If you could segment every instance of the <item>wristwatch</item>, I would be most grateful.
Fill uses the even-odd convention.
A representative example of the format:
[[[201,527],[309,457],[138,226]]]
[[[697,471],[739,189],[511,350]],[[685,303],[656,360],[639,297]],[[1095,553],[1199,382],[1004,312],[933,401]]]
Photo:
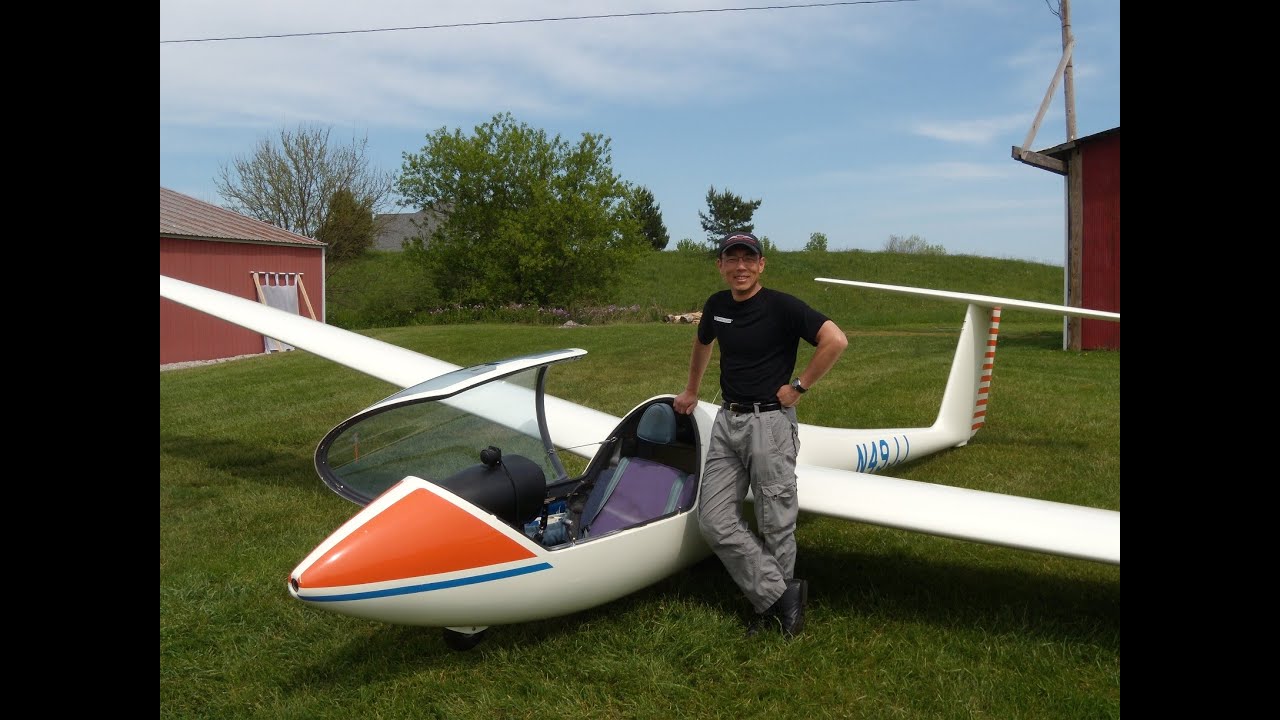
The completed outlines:
[[[792,381],[791,386],[796,392],[802,394],[806,392],[807,390],[801,383],[800,379],[798,377]]]

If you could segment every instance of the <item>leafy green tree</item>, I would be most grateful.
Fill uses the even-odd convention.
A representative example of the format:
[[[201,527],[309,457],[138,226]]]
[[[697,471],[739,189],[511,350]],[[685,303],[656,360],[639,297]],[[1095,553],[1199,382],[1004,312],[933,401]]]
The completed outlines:
[[[828,238],[824,233],[818,232],[813,232],[810,237],[804,249],[805,251],[822,252],[827,252]]]
[[[445,301],[568,305],[598,299],[650,245],[629,210],[632,187],[613,172],[609,138],[585,132],[576,145],[518,122],[507,112],[475,127],[473,136],[442,127],[430,135],[420,153],[405,153],[398,188],[405,204],[440,213],[443,219],[427,239],[411,240],[407,252],[422,261]]]
[[[732,232],[752,232],[754,228],[752,220],[755,211],[762,203],[761,199],[747,201],[726,189],[718,194],[712,185],[706,195],[708,213],[699,212],[701,226],[707,234],[709,247],[713,251],[722,237]]]
[[[630,199],[630,214],[640,225],[642,232],[655,250],[664,250],[670,242],[669,234],[662,217],[659,206],[652,192],[647,187],[636,187]]]
[[[253,153],[236,157],[221,166],[215,181],[215,188],[227,207],[242,214],[308,237],[314,237],[326,219],[329,202],[336,192],[343,189],[350,191],[358,203],[379,211],[389,204],[395,182],[395,173],[381,171],[372,167],[367,156],[367,138],[355,139],[349,146],[336,146],[330,143],[331,129],[302,123],[293,130],[282,129],[277,141],[262,137]]]
[[[372,208],[367,200],[361,203],[349,189],[343,188],[335,192],[329,202],[325,220],[315,234],[315,239],[326,243],[326,269],[330,270],[337,265],[359,257],[374,244],[377,228]]]

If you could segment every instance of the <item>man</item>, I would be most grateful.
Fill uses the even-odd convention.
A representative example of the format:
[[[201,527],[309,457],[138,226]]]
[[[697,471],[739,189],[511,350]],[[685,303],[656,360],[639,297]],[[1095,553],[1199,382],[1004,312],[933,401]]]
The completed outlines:
[[[765,260],[759,238],[749,233],[730,233],[721,240],[716,264],[729,289],[716,292],[707,299],[694,341],[687,385],[673,402],[676,412],[690,414],[698,402],[699,386],[710,359],[714,340],[720,343],[720,387],[724,402],[714,421],[701,487],[699,505],[701,532],[756,612],[747,633],[753,636],[766,626],[778,626],[789,639],[803,631],[808,582],[794,577],[796,554],[795,530],[798,514],[795,467],[799,444],[795,406],[806,392],[828,372],[846,348],[849,340],[835,323],[794,296],[761,286]],[[800,338],[817,348],[803,372],[793,377]],[[741,510],[748,487],[752,491],[758,535],[753,533]]]

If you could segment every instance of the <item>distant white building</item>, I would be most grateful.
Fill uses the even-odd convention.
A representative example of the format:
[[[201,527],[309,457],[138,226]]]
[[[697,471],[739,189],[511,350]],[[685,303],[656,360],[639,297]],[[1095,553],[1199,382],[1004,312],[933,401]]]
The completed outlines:
[[[412,213],[385,213],[376,217],[380,229],[374,243],[373,249],[380,250],[399,251],[403,250],[403,243],[410,238],[421,236],[426,239],[439,224],[440,220],[438,214],[426,210]]]

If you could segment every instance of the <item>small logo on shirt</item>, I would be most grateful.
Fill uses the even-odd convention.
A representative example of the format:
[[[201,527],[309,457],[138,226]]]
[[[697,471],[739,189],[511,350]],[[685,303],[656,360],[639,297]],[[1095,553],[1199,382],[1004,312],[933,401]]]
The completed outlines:
[[[723,317],[716,315],[718,316],[713,316],[715,321],[722,323],[730,324],[734,321],[730,318]]]

